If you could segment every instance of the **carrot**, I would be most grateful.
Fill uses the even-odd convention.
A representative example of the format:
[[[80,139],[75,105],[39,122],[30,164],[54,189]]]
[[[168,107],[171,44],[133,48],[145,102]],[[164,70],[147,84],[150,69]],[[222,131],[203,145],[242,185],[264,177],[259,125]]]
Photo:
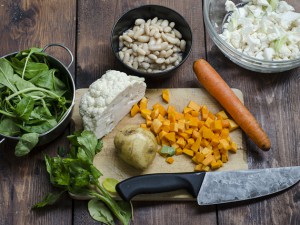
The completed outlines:
[[[238,98],[227,84],[216,71],[208,62],[203,59],[200,59],[195,61],[193,65],[193,69],[199,81],[210,94],[220,103],[236,122],[241,128],[256,145],[261,149],[266,151],[271,148],[271,144],[269,139],[267,135],[254,117]]]

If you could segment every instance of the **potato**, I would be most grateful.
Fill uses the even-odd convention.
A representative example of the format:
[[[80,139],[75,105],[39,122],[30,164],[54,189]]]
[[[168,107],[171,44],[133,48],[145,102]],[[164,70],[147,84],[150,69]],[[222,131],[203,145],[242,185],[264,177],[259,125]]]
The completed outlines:
[[[120,158],[127,163],[138,169],[144,170],[144,169],[148,168],[153,161],[155,157],[158,147],[156,139],[154,135],[149,131],[144,129],[137,126],[126,126],[121,130],[117,133],[114,139],[114,144],[117,150],[117,153]]]

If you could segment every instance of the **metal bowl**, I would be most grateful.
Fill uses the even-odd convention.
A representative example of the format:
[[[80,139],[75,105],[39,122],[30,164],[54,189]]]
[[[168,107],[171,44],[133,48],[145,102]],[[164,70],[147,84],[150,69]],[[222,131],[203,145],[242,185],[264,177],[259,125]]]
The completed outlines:
[[[63,48],[70,54],[71,60],[70,65],[66,66],[60,61],[54,57],[48,54],[47,55],[46,57],[49,63],[52,68],[57,68],[60,72],[62,80],[69,83],[70,84],[71,94],[70,98],[72,102],[69,108],[66,112],[64,116],[58,124],[54,127],[48,131],[44,133],[39,135],[39,141],[37,145],[38,146],[46,144],[52,141],[58,137],[65,129],[69,123],[71,119],[71,114],[75,101],[75,84],[72,76],[69,70],[68,69],[71,65],[73,62],[74,57],[72,53],[68,48],[61,44],[50,44],[46,46],[45,46],[43,50],[44,51],[48,48],[54,46],[62,47]],[[1,143],[5,140],[15,143],[17,143],[20,139],[20,137],[7,136],[2,134],[0,134],[0,143]],[[16,52],[9,54],[2,57],[0,58],[5,58],[13,56],[17,54],[19,52]]]
[[[144,5],[139,7],[132,9],[127,12],[120,17],[114,26],[111,33],[111,47],[116,57],[121,64],[131,72],[135,75],[143,77],[152,79],[159,78],[168,77],[173,74],[172,72],[181,66],[185,61],[188,57],[191,51],[192,43],[192,33],[191,29],[189,25],[186,21],[184,17],[177,12],[172,9],[163,6],[157,5]],[[127,65],[123,62],[119,56],[118,52],[120,51],[119,42],[119,37],[128,29],[133,27],[135,20],[141,18],[147,21],[148,19],[152,19],[157,16],[160,19],[171,21],[175,23],[175,28],[182,34],[182,38],[186,41],[186,48],[182,55],[182,61],[176,66],[168,70],[163,70],[162,72],[150,73],[140,71],[133,68]]]

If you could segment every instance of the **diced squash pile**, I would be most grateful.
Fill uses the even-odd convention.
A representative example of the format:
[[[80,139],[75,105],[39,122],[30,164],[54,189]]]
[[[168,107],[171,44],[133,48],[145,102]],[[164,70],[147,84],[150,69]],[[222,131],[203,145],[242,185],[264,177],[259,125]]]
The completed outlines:
[[[174,150],[174,155],[180,155],[184,154],[191,157],[193,163],[195,163],[194,171],[206,171],[218,169],[229,160],[228,154],[229,152],[236,153],[237,149],[237,144],[231,140],[229,133],[238,127],[238,126],[233,120],[228,117],[224,111],[221,111],[215,114],[209,111],[206,105],[200,105],[193,101],[190,101],[186,107],[184,107],[183,112],[176,111],[175,107],[169,104],[165,107],[159,103],[153,104],[152,109],[148,109],[148,100],[145,96],[141,101],[133,106],[130,113],[132,117],[139,113],[146,121],[139,126],[152,131],[155,134],[157,141],[161,146],[171,146]],[[168,104],[170,101],[169,89],[162,90],[162,100]],[[161,155],[166,157],[166,162],[172,164],[174,161],[173,155],[168,155],[161,153]]]

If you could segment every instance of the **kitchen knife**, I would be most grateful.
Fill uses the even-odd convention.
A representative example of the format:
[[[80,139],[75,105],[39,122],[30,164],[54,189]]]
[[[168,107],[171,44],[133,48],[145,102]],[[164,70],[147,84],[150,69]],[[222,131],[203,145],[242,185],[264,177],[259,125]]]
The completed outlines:
[[[290,167],[246,170],[236,171],[212,172],[175,173],[161,173],[137,176],[124,180],[117,185],[116,189],[122,199],[129,201],[135,196],[139,194],[144,194],[165,192],[186,189],[193,197],[197,197],[198,205],[205,205],[218,204],[239,201],[256,198],[264,196],[281,191],[297,183],[300,179],[300,166]]]

